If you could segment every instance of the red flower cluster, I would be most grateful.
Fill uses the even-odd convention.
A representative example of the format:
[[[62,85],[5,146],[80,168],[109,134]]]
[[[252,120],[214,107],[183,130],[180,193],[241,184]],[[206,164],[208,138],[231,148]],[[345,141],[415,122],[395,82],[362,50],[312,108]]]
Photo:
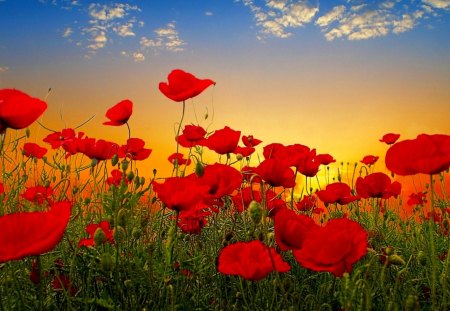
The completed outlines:
[[[355,201],[361,198],[358,196],[354,196],[351,192],[351,188],[347,184],[339,182],[335,182],[326,186],[325,190],[320,190],[316,192],[316,193],[320,200],[324,202],[326,205],[335,203],[343,205],[348,204]]]
[[[111,171],[111,176],[107,178],[106,183],[109,185],[114,185],[118,187],[121,184],[122,180],[125,184],[129,184],[130,182],[126,177],[121,170],[115,169]]]
[[[408,205],[423,205],[427,202],[426,197],[426,192],[417,192],[419,193],[414,193],[410,194],[409,198],[407,202]]]

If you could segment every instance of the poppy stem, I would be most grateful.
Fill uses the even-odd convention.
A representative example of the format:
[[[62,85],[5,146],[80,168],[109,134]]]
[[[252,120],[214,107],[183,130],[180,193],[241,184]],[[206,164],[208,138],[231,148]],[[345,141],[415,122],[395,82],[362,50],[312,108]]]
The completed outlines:
[[[182,109],[182,114],[180,122],[178,128],[176,136],[177,145],[176,146],[176,152],[178,155],[179,151],[179,144],[178,139],[182,125],[183,119],[184,119],[185,111],[185,100],[183,100]],[[177,164],[176,169],[176,175],[178,178],[178,171],[179,169]]]
[[[131,137],[131,130],[129,125],[128,122],[124,123],[126,124],[128,131],[128,139],[132,138]]]

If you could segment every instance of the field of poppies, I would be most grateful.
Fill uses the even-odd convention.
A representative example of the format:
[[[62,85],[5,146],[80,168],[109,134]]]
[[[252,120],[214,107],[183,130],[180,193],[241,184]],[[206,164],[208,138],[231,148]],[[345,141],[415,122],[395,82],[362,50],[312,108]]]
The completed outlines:
[[[260,139],[226,126],[209,132],[199,125],[184,119],[187,100],[197,96],[216,82],[200,78],[176,68],[168,76],[168,81],[159,83],[159,90],[169,99],[180,105],[181,120],[177,122],[176,149],[167,159],[173,169],[171,176],[140,176],[136,167],[153,153],[141,138],[133,137],[128,121],[133,115],[133,102],[126,99],[106,110],[104,126],[116,126],[130,134],[126,142],[115,142],[90,137],[79,129],[66,128],[50,131],[39,145],[28,127],[39,119],[47,108],[47,103],[16,89],[0,89],[0,311],[21,310],[448,310],[450,306],[450,245],[449,241],[450,201],[449,197],[450,135],[423,133],[412,139],[402,139],[400,134],[388,133],[373,143],[386,144],[386,155],[367,155],[357,163],[338,163],[332,155],[316,153],[316,149],[300,144],[263,143]],[[381,170],[373,169],[380,157],[385,159],[385,165],[377,163]],[[408,187],[401,183],[399,177],[410,182]]]

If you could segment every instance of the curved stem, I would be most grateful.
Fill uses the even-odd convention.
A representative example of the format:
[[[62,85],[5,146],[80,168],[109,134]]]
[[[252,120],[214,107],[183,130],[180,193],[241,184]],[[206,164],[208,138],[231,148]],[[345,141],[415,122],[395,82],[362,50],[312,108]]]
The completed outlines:
[[[179,148],[178,137],[180,133],[181,128],[185,113],[185,101],[183,101],[182,115],[181,118],[178,128],[176,136],[177,145],[176,146],[176,152],[178,155],[179,151]],[[176,168],[176,175],[178,178],[178,165]]]

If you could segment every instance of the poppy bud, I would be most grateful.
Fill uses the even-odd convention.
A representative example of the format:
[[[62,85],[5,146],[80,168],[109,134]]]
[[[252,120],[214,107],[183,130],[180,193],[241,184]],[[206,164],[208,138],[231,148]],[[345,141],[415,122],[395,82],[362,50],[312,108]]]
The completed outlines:
[[[132,287],[132,281],[129,279],[128,279],[124,281],[124,285],[126,288],[131,289]]]
[[[109,272],[113,270],[114,266],[114,263],[112,257],[109,253],[103,253],[100,260],[100,264],[101,270],[105,272]]]
[[[248,212],[248,214],[254,223],[254,224],[258,224],[261,222],[262,216],[262,210],[261,206],[258,202],[253,200],[253,201],[250,202],[247,212]]]
[[[141,177],[140,180],[140,185],[144,185],[146,181],[145,177]]]
[[[416,296],[412,294],[409,294],[406,299],[405,304],[405,309],[406,311],[415,310],[419,310],[420,308],[418,304],[418,301]]]
[[[112,166],[118,165],[117,164],[119,160],[118,154],[114,154],[112,158],[111,157],[111,162]]]
[[[134,181],[134,182],[137,188],[138,187],[140,186],[140,177],[139,176],[135,176]]]
[[[200,162],[198,162],[196,163],[195,172],[198,177],[202,177],[204,173],[204,167],[202,163]]]
[[[29,138],[31,133],[29,128],[26,128],[25,133],[27,138]]]
[[[240,161],[243,159],[243,155],[238,153],[237,155],[236,153],[236,158],[239,162]]]
[[[157,173],[157,169],[153,169],[153,174],[155,177]]]
[[[132,181],[133,180],[135,175],[134,174],[131,170],[127,175],[127,179],[128,181]]]
[[[120,226],[117,226],[114,231],[114,239],[118,242],[120,242],[124,240],[126,235],[126,233],[124,228]]]
[[[400,256],[396,254],[395,254],[388,256],[388,263],[395,265],[401,266],[399,265],[405,265],[406,263],[404,259]]]
[[[120,226],[124,227],[126,223],[127,217],[127,210],[123,208],[120,208],[117,215],[117,224]]]
[[[427,264],[427,259],[426,255],[424,251],[419,251],[417,255],[417,259],[420,264],[424,266]]]
[[[96,166],[98,162],[98,160],[94,158],[94,160],[93,158],[90,165],[92,168]],[[61,169],[64,170],[63,165]]]
[[[106,235],[104,231],[103,231],[101,227],[97,228],[94,234],[94,239],[95,245],[101,245],[106,242]]]
[[[132,232],[132,236],[134,239],[138,239],[140,238],[142,233],[140,229],[136,227],[134,228],[133,228]]]
[[[44,184],[44,187],[48,188],[49,186],[50,188],[50,181],[48,180],[46,180]]]
[[[128,162],[125,158],[121,163],[121,167],[123,172],[126,172],[128,168],[129,164],[129,160]]]
[[[395,249],[391,246],[387,246],[389,247],[386,247],[384,251],[385,251],[385,254],[389,256],[394,254],[395,253]]]

